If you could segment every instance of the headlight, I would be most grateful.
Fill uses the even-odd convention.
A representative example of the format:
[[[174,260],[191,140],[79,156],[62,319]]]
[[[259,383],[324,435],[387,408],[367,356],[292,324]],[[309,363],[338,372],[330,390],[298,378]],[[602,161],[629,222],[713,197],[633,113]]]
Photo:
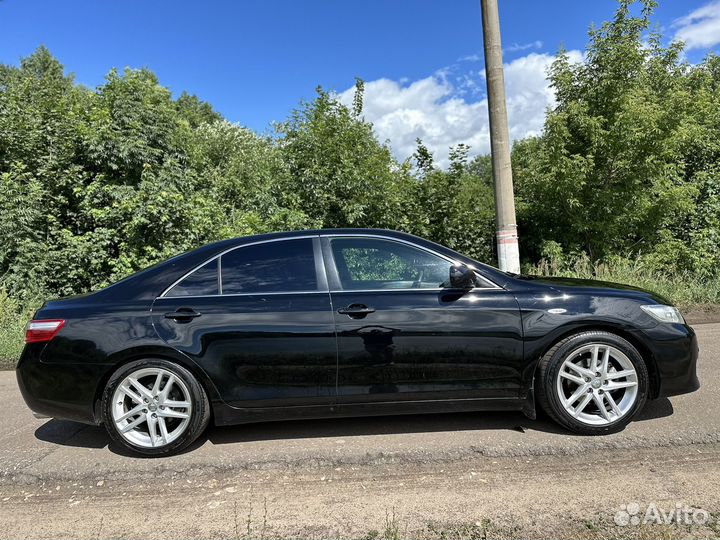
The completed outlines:
[[[672,306],[656,304],[657,305],[647,305],[641,306],[641,309],[660,322],[685,324],[685,322],[683,317],[678,309]]]

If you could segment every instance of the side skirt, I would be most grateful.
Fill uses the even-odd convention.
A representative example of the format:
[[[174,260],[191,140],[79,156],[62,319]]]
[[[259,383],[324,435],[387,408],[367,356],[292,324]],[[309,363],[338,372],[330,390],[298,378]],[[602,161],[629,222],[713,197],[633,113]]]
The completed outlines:
[[[213,403],[215,425],[220,426],[233,425],[256,422],[347,417],[380,416],[460,412],[483,411],[521,411],[530,418],[534,418],[534,399],[530,396],[526,399],[493,398],[450,400],[432,400],[401,402],[349,403],[321,406],[234,408],[220,402]]]

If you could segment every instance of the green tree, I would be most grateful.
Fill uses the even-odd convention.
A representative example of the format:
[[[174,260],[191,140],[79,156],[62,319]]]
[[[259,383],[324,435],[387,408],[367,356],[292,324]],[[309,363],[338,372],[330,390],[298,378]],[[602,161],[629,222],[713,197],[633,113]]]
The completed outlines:
[[[76,84],[46,49],[41,48],[16,68],[4,66],[0,73],[0,213],[0,285],[19,298],[72,294],[95,288],[169,256],[215,239],[285,228],[299,228],[314,224],[299,206],[283,206],[290,199],[280,187],[289,174],[275,142],[220,119],[208,104],[184,93],[176,102],[149,70],[111,71],[105,83],[94,92]]]
[[[632,15],[632,0],[622,0],[613,20],[591,31],[585,61],[571,64],[567,54],[561,52],[550,71],[550,79],[557,96],[557,105],[548,113],[542,137],[517,143],[514,152],[514,169],[520,204],[520,236],[524,253],[534,257],[540,256],[544,242],[556,241],[567,251],[586,251],[594,261],[612,255],[652,251],[677,233],[679,224],[692,212],[699,192],[697,184],[688,177],[682,142],[690,125],[696,122],[691,113],[694,97],[687,86],[688,76],[693,70],[681,58],[681,43],[663,47],[659,35],[648,32],[654,1],[643,1],[640,15]]]
[[[412,191],[414,179],[409,176],[407,167],[403,167],[395,161],[388,146],[377,141],[371,124],[361,117],[363,82],[358,79],[353,110],[340,102],[338,98],[320,88],[317,89],[317,97],[291,113],[290,118],[277,126],[278,142],[290,176],[283,185],[285,193],[292,193],[292,204],[301,207],[313,221],[325,227],[379,227],[406,228],[412,219],[403,211]]]
[[[418,220],[413,232],[431,239],[487,263],[492,263],[495,259],[494,246],[494,199],[492,187],[487,175],[491,172],[485,165],[489,160],[484,156],[469,160],[469,146],[461,144],[449,150],[450,168],[446,171],[436,168],[432,155],[419,139],[418,146],[414,156],[420,176],[419,203]]]
[[[196,96],[183,91],[175,104],[180,116],[186,120],[192,128],[196,128],[203,124],[210,124],[223,119],[221,115],[215,111],[210,104],[201,100]]]
[[[71,208],[76,200],[76,190],[87,178],[79,159],[83,128],[89,106],[90,92],[75,85],[72,78],[64,75],[63,66],[42,46],[34,55],[22,61],[20,68],[3,69],[0,96],[0,178],[2,182],[0,193],[0,278],[5,286],[21,297],[31,295],[36,283],[45,283],[51,270],[63,271],[60,266],[65,257],[63,240],[74,233],[71,223],[74,213]]]

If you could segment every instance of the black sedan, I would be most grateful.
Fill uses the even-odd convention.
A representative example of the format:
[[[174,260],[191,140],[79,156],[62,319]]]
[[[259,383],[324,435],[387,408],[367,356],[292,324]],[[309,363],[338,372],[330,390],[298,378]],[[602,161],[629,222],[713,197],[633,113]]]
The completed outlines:
[[[16,370],[24,400],[36,415],[104,425],[113,440],[136,452],[155,455],[176,452],[194,441],[210,422],[221,425],[280,419],[482,410],[519,410],[534,419],[537,403],[564,428],[583,434],[601,434],[621,430],[649,399],[694,391],[700,386],[696,374],[697,340],[677,309],[655,294],[628,286],[590,281],[529,277],[504,273],[432,242],[403,233],[368,229],[341,229],[268,234],[218,242],[170,259],[95,293],[47,302],[28,325],[25,348]]]

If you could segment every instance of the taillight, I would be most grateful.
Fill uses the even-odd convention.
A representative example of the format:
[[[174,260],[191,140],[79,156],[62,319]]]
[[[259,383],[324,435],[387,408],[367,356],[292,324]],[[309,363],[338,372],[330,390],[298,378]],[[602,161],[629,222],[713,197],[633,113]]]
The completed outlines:
[[[65,320],[53,319],[47,319],[45,320],[33,320],[28,323],[26,330],[25,343],[29,343],[48,342],[54,338],[65,324]]]

